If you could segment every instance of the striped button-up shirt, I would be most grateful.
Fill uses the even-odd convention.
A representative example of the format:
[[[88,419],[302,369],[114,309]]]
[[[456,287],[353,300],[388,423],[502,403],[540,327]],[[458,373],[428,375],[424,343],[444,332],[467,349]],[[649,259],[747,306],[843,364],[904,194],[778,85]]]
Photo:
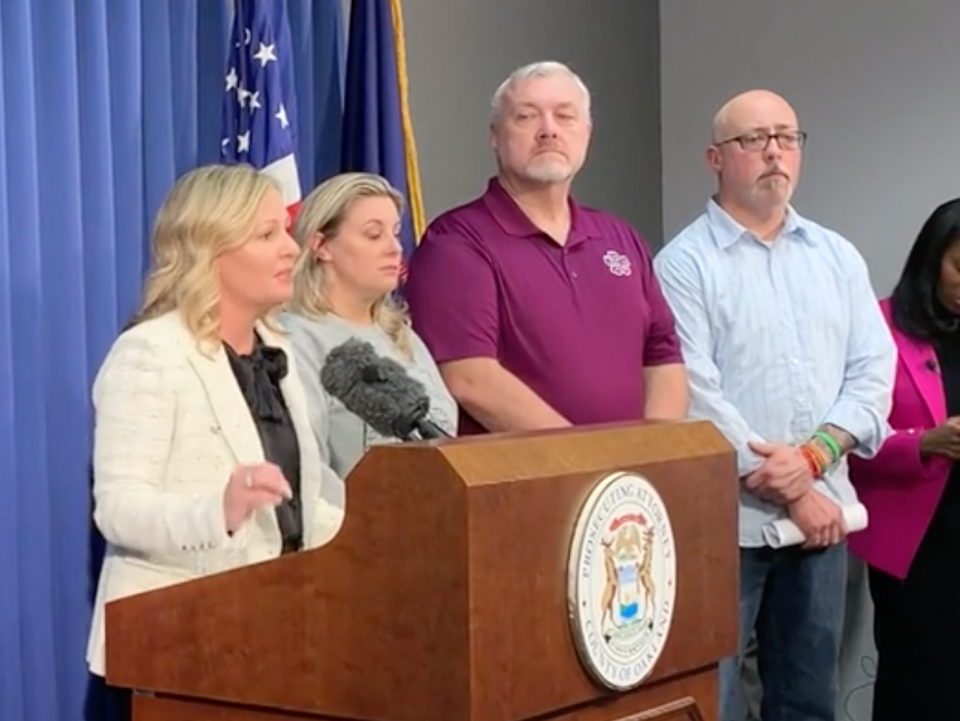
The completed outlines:
[[[897,351],[874,294],[864,259],[850,242],[790,209],[783,230],[773,242],[762,242],[711,199],[705,212],[670,242],[655,257],[655,270],[676,320],[691,386],[691,417],[712,420],[735,448],[740,478],[755,470],[763,461],[747,447],[750,440],[792,444],[804,443],[818,427],[827,422],[846,431],[859,441],[854,453],[871,458],[889,433],[888,420]],[[786,515],[786,510],[740,488],[740,546],[763,546],[762,526]],[[815,487],[840,504],[856,503],[856,494],[850,483],[845,459],[831,468]]]

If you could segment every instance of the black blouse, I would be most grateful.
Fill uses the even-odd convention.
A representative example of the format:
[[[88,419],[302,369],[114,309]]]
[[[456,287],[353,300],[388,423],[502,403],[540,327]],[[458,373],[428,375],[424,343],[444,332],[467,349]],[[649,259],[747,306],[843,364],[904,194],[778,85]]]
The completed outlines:
[[[952,554],[960,542],[960,464],[954,462],[947,484],[928,533],[938,538],[948,545]],[[948,417],[960,415],[960,332],[941,335],[935,346],[944,392]]]
[[[253,353],[241,356],[228,345],[224,344],[233,371],[252,415],[260,437],[266,460],[278,465],[292,489],[292,498],[276,506],[276,515],[282,538],[282,554],[300,551],[303,544],[303,526],[301,496],[300,461],[300,449],[294,426],[280,387],[280,382],[288,372],[287,356],[282,349],[265,345],[258,336]]]

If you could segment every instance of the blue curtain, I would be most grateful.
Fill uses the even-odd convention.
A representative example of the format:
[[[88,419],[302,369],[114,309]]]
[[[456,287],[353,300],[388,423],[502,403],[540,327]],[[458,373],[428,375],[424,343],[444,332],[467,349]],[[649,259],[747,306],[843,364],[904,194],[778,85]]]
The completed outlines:
[[[90,383],[109,345],[138,302],[152,217],[176,177],[197,164],[216,161],[219,152],[221,104],[232,0],[1,0],[0,5],[0,441],[0,720],[5,721],[76,721],[102,718],[95,699],[87,700],[88,678],[84,659],[90,609],[101,547],[90,521]],[[302,182],[305,189],[337,170],[340,100],[340,0],[288,0],[295,45],[296,86],[301,109],[300,155]]]

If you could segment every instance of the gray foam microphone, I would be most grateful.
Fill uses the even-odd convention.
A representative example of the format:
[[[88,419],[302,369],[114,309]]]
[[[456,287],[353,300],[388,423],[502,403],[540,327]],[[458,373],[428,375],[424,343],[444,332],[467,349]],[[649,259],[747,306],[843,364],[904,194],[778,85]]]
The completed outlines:
[[[320,374],[321,383],[328,393],[342,402],[346,408],[362,419],[381,435],[412,441],[415,433],[423,439],[451,437],[444,430],[429,420],[430,401],[424,385],[409,376],[404,368],[394,360],[379,356],[368,342],[350,339],[330,351]]]

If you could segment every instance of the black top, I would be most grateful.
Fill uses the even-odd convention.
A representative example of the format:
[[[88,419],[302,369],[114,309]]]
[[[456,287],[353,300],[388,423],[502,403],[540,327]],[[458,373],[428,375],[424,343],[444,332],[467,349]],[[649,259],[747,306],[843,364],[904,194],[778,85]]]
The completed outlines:
[[[960,331],[940,336],[935,345],[939,367],[943,385],[948,417],[960,415]],[[937,536],[949,537],[952,549],[954,543],[960,543],[960,464],[954,463],[943,495],[928,533]]]
[[[287,356],[282,349],[266,345],[257,337],[254,350],[250,355],[240,355],[228,345],[224,344],[233,371],[252,415],[262,443],[265,459],[279,467],[292,489],[293,497],[277,506],[276,512],[282,538],[281,554],[296,552],[302,548],[303,540],[300,471],[300,449],[294,425],[280,388],[280,382],[288,372]]]

